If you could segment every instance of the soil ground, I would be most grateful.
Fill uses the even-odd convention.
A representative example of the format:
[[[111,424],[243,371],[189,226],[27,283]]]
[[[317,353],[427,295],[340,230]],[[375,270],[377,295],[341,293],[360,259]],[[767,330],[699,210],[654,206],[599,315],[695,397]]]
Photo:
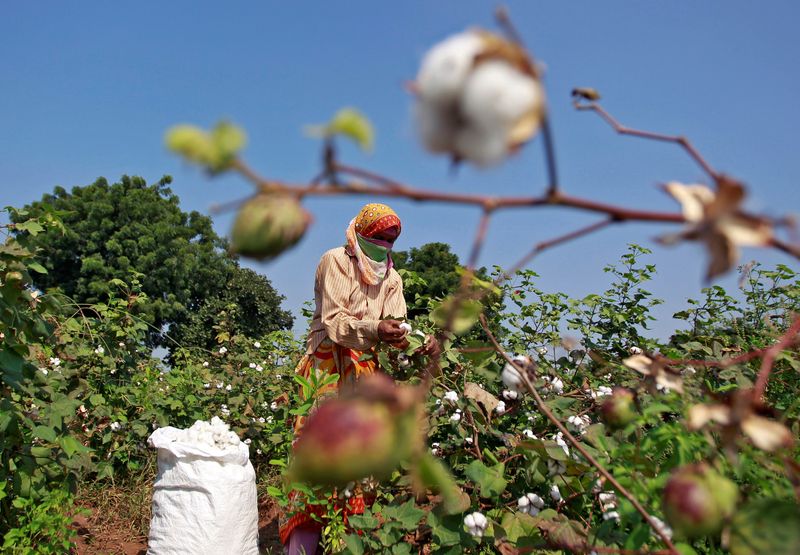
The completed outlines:
[[[139,535],[131,526],[130,518],[122,512],[110,511],[84,506],[89,512],[85,515],[80,515],[75,518],[73,525],[78,533],[72,555],[147,555],[147,535]],[[258,507],[259,517],[259,552],[263,555],[282,555],[282,547],[278,538],[278,518],[281,508],[267,496],[260,498]]]

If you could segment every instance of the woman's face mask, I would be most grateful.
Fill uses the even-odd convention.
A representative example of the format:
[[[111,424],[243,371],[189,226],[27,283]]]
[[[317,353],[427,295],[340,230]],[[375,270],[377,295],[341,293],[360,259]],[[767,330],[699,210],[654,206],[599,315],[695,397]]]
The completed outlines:
[[[377,262],[385,262],[394,243],[382,240],[373,238],[368,238],[364,237],[357,233],[356,236],[359,246],[366,256]]]

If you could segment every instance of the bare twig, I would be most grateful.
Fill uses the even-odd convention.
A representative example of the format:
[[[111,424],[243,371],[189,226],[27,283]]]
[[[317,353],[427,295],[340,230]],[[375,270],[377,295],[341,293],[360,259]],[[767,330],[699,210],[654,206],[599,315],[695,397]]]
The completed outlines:
[[[620,134],[634,136],[657,141],[672,142],[680,145],[699,166],[716,182],[719,177],[719,175],[694,147],[686,137],[669,135],[634,129],[622,125],[596,102],[592,102],[585,104],[576,101],[574,105],[576,109],[594,111],[610,125]]]
[[[527,372],[512,360],[497,341],[488,326],[485,316],[481,314],[480,319],[482,327],[498,353],[517,370],[526,388],[533,397],[539,410],[556,426],[563,435],[584,458],[622,495],[630,502],[669,549],[672,554],[679,554],[671,540],[636,497],[620,484],[609,471],[597,461],[555,416],[546,405],[536,389],[528,378]]]

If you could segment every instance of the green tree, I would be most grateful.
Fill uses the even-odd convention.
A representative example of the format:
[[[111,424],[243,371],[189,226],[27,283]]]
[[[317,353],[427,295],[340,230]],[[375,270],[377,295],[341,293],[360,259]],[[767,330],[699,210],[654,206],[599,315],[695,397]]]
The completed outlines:
[[[171,339],[178,344],[211,349],[219,343],[235,335],[258,338],[269,332],[292,328],[293,318],[290,312],[278,309],[284,297],[275,290],[267,278],[249,269],[233,266],[230,271],[228,279],[215,295],[204,298],[197,309],[187,313],[184,319],[175,323],[169,334]]]
[[[48,272],[37,277],[36,285],[43,289],[57,289],[76,302],[89,304],[104,301],[111,291],[113,278],[128,280],[133,274],[140,280],[142,292],[147,295],[147,303],[141,303],[138,315],[152,326],[148,338],[149,346],[175,347],[166,337],[165,331],[198,342],[198,346],[208,345],[208,337],[200,338],[197,333],[180,332],[181,326],[196,326],[197,312],[208,313],[210,305],[240,302],[243,306],[234,314],[243,320],[239,325],[244,331],[264,333],[291,325],[291,317],[280,309],[281,296],[277,295],[266,278],[258,280],[246,273],[225,251],[225,241],[214,232],[211,219],[195,211],[187,213],[180,209],[179,199],[168,186],[172,179],[166,176],[154,185],[148,185],[143,178],[123,176],[118,183],[110,184],[103,177],[87,187],[75,187],[69,192],[60,187],[25,208],[31,217],[56,211],[65,224],[64,230],[48,229],[32,238],[33,246],[39,249],[38,257]],[[237,296],[229,289],[232,283],[243,284],[249,282],[253,288],[265,287],[257,303],[250,303],[246,295]],[[237,285],[232,291],[242,291],[244,287]],[[213,330],[208,329],[208,336],[213,338]]]
[[[413,305],[418,295],[431,298],[440,298],[455,291],[460,281],[460,276],[457,269],[460,265],[458,256],[450,251],[450,245],[439,242],[425,243],[420,247],[413,247],[407,251],[398,251],[393,253],[392,257],[396,268],[412,271],[424,280],[424,284],[415,282],[404,286],[405,296],[409,306]]]

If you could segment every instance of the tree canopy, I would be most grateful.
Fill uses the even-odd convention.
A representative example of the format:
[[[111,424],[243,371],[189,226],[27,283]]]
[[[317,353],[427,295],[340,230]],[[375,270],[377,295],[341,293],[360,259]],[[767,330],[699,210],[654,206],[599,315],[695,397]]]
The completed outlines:
[[[187,213],[180,209],[179,199],[168,186],[172,179],[166,176],[151,186],[139,177],[123,176],[118,183],[110,184],[103,177],[86,187],[74,187],[70,192],[60,187],[25,208],[29,218],[55,211],[65,224],[64,231],[49,228],[32,239],[39,251],[38,256],[48,272],[37,277],[37,286],[46,290],[56,288],[77,303],[96,303],[104,300],[113,286],[110,282],[115,278],[126,280],[137,277],[148,301],[141,304],[140,316],[153,326],[149,341],[151,346],[173,347],[174,343],[167,340],[165,332],[186,339],[186,347],[205,346],[216,336],[214,329],[206,328],[206,337],[200,338],[198,323],[208,320],[211,311],[233,304],[239,308],[225,313],[236,322],[231,328],[256,335],[292,326],[292,316],[279,308],[283,299],[264,277],[239,267],[238,262],[225,252],[226,242],[214,232],[210,218],[195,211]]]

